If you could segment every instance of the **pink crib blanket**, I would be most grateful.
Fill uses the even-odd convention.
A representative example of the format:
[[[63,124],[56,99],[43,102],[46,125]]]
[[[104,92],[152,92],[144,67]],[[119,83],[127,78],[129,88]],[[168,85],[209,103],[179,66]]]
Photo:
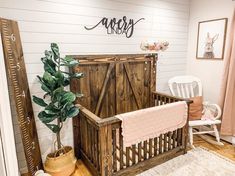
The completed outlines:
[[[115,116],[122,121],[121,128],[122,126],[123,146],[128,147],[134,144],[153,138],[157,137],[161,134],[176,130],[176,129],[181,128],[185,125],[187,121],[188,107],[185,101],[173,103],[139,110],[121,114]]]

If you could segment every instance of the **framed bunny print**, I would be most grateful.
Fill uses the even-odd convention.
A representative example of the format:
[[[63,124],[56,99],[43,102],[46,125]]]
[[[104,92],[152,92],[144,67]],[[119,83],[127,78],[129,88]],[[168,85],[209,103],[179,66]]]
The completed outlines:
[[[228,19],[226,18],[220,18],[222,19],[217,19],[199,22],[198,27],[197,46],[196,58],[199,59],[214,59],[214,60],[218,59],[222,60],[224,57],[224,52],[226,39],[227,23]]]

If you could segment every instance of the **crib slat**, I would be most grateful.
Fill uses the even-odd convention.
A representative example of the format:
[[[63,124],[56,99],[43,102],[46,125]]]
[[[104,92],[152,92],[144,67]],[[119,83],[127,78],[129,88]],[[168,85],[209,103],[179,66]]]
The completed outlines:
[[[158,106],[159,96],[154,95],[155,97],[155,106]]]
[[[147,158],[147,141],[144,141],[144,160],[148,159]]]
[[[98,149],[97,151],[98,146],[97,141],[97,131],[94,127],[94,149],[95,157],[94,155],[95,159],[94,157],[95,167],[98,168],[98,159],[97,154],[98,156]]]
[[[167,134],[164,134],[164,152],[168,151],[167,150]]]
[[[124,156],[123,151],[123,138],[121,134],[121,132],[122,134],[121,129],[119,129],[119,138],[120,152],[120,169],[123,169],[124,164],[123,161],[123,154]]]
[[[160,104],[161,98],[158,94],[157,96],[158,97],[157,100],[158,98],[157,105],[158,107]]]
[[[88,124],[89,128],[89,140],[90,138],[89,143],[90,156],[91,162],[92,160],[92,136],[91,132],[92,132],[91,126],[92,125]]]
[[[157,106],[161,105],[160,104],[161,98],[158,94],[157,96],[158,97],[157,100]]]
[[[170,100],[169,98],[166,98],[165,104],[167,104],[171,101]]]
[[[92,143],[92,133],[91,135],[92,131],[90,123],[88,126],[89,126],[89,140],[90,138],[89,143],[90,157],[91,161],[93,161],[92,154],[92,146],[93,148]]]
[[[87,128],[88,140],[86,141],[88,141],[87,145],[88,153],[88,158],[91,159],[91,148],[90,150],[91,146],[91,141],[90,130],[90,126],[88,122],[87,124]]]
[[[181,146],[182,142],[181,144],[182,131],[182,130],[183,129],[178,129],[177,132],[177,145],[180,146]]]
[[[154,138],[154,156],[157,156],[157,148],[158,142],[158,138],[156,138],[158,137]]]
[[[171,150],[172,140],[172,132],[169,132],[168,135],[168,151]]]
[[[167,100],[167,97],[163,97],[163,104],[166,104]]]
[[[87,130],[87,123],[84,119],[84,130],[83,128],[84,132],[84,136],[83,136],[85,140],[83,149],[84,151],[84,152],[88,153],[87,146],[88,141],[87,138],[88,135]]]
[[[159,137],[159,154],[161,154],[163,152],[162,147],[163,147],[162,144],[163,139],[162,138],[162,133]]]
[[[149,139],[149,158],[151,158],[153,153],[152,154],[153,144],[153,139]]]
[[[127,147],[126,150],[126,167],[129,167],[130,165],[130,147]]]
[[[93,158],[95,166],[97,166],[96,153],[97,153],[96,150],[96,143],[97,145],[96,136],[96,130],[93,126],[93,143],[94,147],[93,145],[94,156],[93,154],[94,158]]]
[[[187,130],[187,126],[184,126],[181,130],[182,134],[181,135],[181,141],[182,143],[181,144],[184,149],[185,153],[186,152],[187,140],[186,142],[187,137],[186,130],[187,132],[186,128]]]
[[[96,140],[96,156],[97,166],[98,170],[100,167],[99,154],[99,148],[98,150],[99,142],[99,134],[97,129],[96,131],[96,138],[95,136]]]
[[[136,145],[132,145],[132,165],[136,163]]]
[[[142,142],[138,143],[138,161],[140,162],[142,158],[142,153],[141,155],[142,147],[141,143]]]
[[[158,105],[163,105],[163,101],[164,101],[162,96],[160,96],[160,104]]]
[[[175,148],[177,144],[176,143],[177,134],[177,130],[173,131],[173,148]]]
[[[93,137],[94,139],[94,133],[93,128],[90,124],[91,136],[91,160],[93,163],[94,165],[94,142]]]
[[[89,159],[90,157],[90,153],[89,146],[90,148],[89,143],[90,143],[89,138],[90,140],[89,133],[89,127],[88,123],[86,123],[87,125],[86,124],[87,132],[87,137],[88,139],[86,143],[86,148],[88,156]]]
[[[162,105],[162,100],[163,102],[162,96],[159,96],[159,106]]]
[[[116,129],[112,130],[113,145],[113,169],[115,173],[117,170],[117,151],[116,144],[117,146],[116,137]]]
[[[95,138],[95,129],[93,125],[91,125],[91,135],[92,141],[91,139],[92,145],[92,161],[95,167],[96,165],[95,159],[96,157],[95,154],[96,156],[95,149],[95,141],[96,143]]]
[[[84,128],[83,130],[84,126],[83,118],[84,117],[80,116],[80,123],[81,123],[80,127],[81,137],[81,141],[84,141],[83,135],[84,133]],[[84,143],[81,143],[81,150],[85,149],[84,148]]]
[[[162,105],[162,96],[159,96],[159,106]]]
[[[94,138],[93,136],[94,142],[94,162],[96,169],[97,167],[97,142],[96,138],[97,140],[96,134],[96,130],[97,129],[93,128],[94,132]]]

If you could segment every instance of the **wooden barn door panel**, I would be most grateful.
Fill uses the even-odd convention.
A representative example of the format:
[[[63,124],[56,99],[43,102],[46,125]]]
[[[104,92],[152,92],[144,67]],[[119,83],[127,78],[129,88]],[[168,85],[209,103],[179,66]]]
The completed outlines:
[[[150,78],[151,73],[150,68],[151,70],[151,65],[150,61],[146,62],[130,62],[118,63],[116,66],[116,96],[117,106],[116,110],[117,114],[131,111],[139,109],[146,108],[150,106],[149,102],[150,98],[150,82],[151,76]]]
[[[98,116],[102,118],[110,117],[117,114],[133,111],[139,109],[146,108],[150,106],[150,94],[151,90],[155,90],[155,60],[152,58],[146,58],[142,55],[132,56],[104,56],[102,59],[102,56],[89,56],[77,67],[72,70],[75,72],[81,72],[85,73],[85,77],[79,80],[72,80],[71,90],[78,93],[80,92],[84,94],[83,98],[77,100],[77,102],[84,106]]]
[[[84,96],[81,98],[77,99],[77,103],[81,104],[82,105],[94,113],[96,112],[96,108],[100,97],[104,79],[105,79],[106,73],[108,69],[108,64],[93,64],[91,65],[79,65],[81,66],[75,68],[73,72],[81,72],[85,74],[84,78],[77,80],[73,79],[71,85],[71,89],[73,92],[82,93]]]
[[[138,108],[135,102],[135,98],[132,89],[131,89],[129,80],[125,70],[125,64],[123,63],[117,63],[116,66],[116,89],[115,87],[116,95],[116,114],[124,113],[125,112],[129,112],[129,111],[138,109]]]
[[[131,62],[129,65],[129,69],[132,73],[133,75],[131,80],[133,85],[133,88],[134,86],[136,90],[135,91],[136,99],[138,99],[139,103],[137,104],[140,104],[139,109],[149,107],[150,89],[150,85],[151,79],[150,74],[151,72],[150,61],[146,61],[144,62],[139,62],[135,63]]]
[[[111,77],[115,64],[116,63],[110,63],[106,72],[105,76],[103,80],[101,78],[100,82],[102,83],[102,87],[100,88],[100,92],[98,102],[95,109],[95,114],[101,117],[106,117],[110,114],[108,114],[109,110],[109,106],[108,101],[109,95],[112,97],[116,97],[115,96],[113,93],[112,95],[106,93],[109,92],[113,92],[110,89],[111,81]],[[113,101],[115,101],[114,99]]]
[[[83,97],[76,100],[76,103],[80,104],[87,108],[87,109],[91,110],[90,101],[91,101],[90,90],[90,81],[89,76],[90,78],[89,69],[90,71],[90,66],[86,65],[87,66],[82,65],[84,66],[75,67],[74,70],[71,71],[75,73],[78,72],[86,73],[85,74],[85,78],[79,79],[73,79],[71,80],[70,89],[75,93],[82,93],[84,95]]]
[[[115,115],[116,113],[116,108],[115,110],[116,104],[115,87],[115,81],[116,83],[115,76],[115,63],[110,63],[106,73],[105,79],[103,81],[103,85],[101,89],[101,94],[99,95],[103,96],[103,100],[101,105],[100,106],[100,113],[96,114],[100,117],[103,118]],[[102,98],[101,96],[100,98]]]

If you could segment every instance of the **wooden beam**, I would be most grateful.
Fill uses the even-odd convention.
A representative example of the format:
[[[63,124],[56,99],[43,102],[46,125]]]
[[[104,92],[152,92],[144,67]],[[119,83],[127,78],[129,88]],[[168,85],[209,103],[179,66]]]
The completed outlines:
[[[105,80],[104,80],[100,96],[99,95],[99,99],[96,107],[95,114],[98,115],[99,115],[103,99],[106,93],[107,87],[108,82],[110,77],[111,71],[113,70],[115,63],[110,63],[106,74]]]

